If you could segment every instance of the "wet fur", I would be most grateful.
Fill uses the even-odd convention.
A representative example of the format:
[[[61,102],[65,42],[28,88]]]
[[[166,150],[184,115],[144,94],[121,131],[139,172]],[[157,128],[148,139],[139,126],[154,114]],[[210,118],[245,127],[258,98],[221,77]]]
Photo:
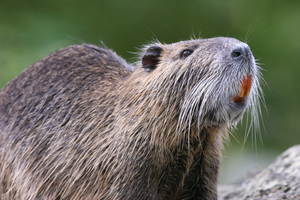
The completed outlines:
[[[185,41],[168,45],[156,43],[145,47],[138,62],[134,66],[127,63],[113,52],[91,45],[71,46],[57,51],[34,64],[3,88],[0,95],[0,199],[217,199],[217,179],[220,162],[223,137],[227,138],[227,129],[238,123],[247,108],[252,110],[256,118],[259,94],[259,81],[260,73],[252,55],[243,63],[231,62],[228,52],[238,45],[246,45],[234,39],[222,38]],[[244,105],[237,106],[228,100],[238,91],[241,77],[250,72],[253,78],[252,90]],[[142,56],[152,46],[159,46],[162,50],[159,54],[153,70],[149,71],[142,68]],[[186,48],[195,50],[192,55],[184,59],[180,58],[180,53]]]

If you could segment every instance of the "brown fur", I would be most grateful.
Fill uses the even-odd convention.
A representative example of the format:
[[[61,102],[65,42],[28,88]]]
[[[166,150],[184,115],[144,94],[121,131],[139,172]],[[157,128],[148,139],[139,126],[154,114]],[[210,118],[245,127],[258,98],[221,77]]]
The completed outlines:
[[[145,47],[135,68],[111,51],[90,45],[71,46],[55,52],[34,64],[9,83],[0,91],[0,199],[142,199],[217,199],[217,181],[222,145],[222,137],[227,137],[227,129],[238,122],[247,108],[254,106],[258,97],[258,80],[259,72],[251,53],[240,61],[232,61],[231,51],[239,46],[248,47],[244,43],[228,38],[183,41],[169,45],[157,43]],[[238,92],[241,76],[249,72],[253,78],[253,84],[250,96],[237,106],[229,97]],[[194,52],[188,57],[180,57],[186,48]],[[229,65],[232,69],[226,69]]]

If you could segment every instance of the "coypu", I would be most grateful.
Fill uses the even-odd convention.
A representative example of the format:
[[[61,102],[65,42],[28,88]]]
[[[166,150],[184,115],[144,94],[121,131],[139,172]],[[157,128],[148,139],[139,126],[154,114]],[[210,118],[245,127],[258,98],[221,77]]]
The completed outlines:
[[[129,64],[110,50],[91,45],[78,45],[66,47],[51,54],[32,65],[4,87],[0,93],[0,199],[217,199],[217,181],[223,138],[228,137],[227,130],[238,123],[246,110],[251,110],[252,116],[256,118],[259,110],[260,87],[259,82],[261,74],[248,45],[233,38],[218,37],[209,39],[194,39],[166,45],[158,42],[145,46],[138,61],[134,65]]]

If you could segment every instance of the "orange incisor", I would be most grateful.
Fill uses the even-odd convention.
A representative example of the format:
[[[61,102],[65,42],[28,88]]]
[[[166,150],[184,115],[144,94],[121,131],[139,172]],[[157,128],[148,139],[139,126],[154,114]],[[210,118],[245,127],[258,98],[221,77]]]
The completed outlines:
[[[243,102],[245,97],[247,97],[249,95],[251,87],[251,76],[247,74],[247,76],[244,76],[242,80],[241,79],[241,83],[239,95],[234,96],[233,98],[234,102]]]

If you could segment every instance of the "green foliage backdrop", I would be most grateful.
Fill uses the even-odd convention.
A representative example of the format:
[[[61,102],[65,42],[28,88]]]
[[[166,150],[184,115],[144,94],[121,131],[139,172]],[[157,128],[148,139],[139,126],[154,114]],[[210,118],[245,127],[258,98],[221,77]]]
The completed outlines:
[[[268,109],[263,111],[264,127],[261,132],[263,143],[257,138],[249,137],[244,146],[245,120],[231,139],[231,144],[226,145],[226,149],[222,173],[224,177],[237,172],[231,168],[235,167],[246,169],[253,165],[259,165],[268,163],[278,154],[287,148],[300,142],[300,93],[299,89],[300,81],[300,71],[299,67],[300,59],[300,1],[263,0],[189,0],[185,1],[138,0],[92,0],[88,1],[70,0],[53,0],[49,1],[35,0],[0,0],[0,88],[31,64],[55,50],[65,46],[84,42],[100,45],[102,40],[107,47],[111,48],[130,62],[134,56],[131,52],[135,52],[136,48],[156,38],[162,42],[170,43],[188,39],[193,35],[206,38],[218,36],[225,36],[234,37],[248,43],[259,62],[264,69],[264,76],[268,86],[264,86],[265,98]]]

